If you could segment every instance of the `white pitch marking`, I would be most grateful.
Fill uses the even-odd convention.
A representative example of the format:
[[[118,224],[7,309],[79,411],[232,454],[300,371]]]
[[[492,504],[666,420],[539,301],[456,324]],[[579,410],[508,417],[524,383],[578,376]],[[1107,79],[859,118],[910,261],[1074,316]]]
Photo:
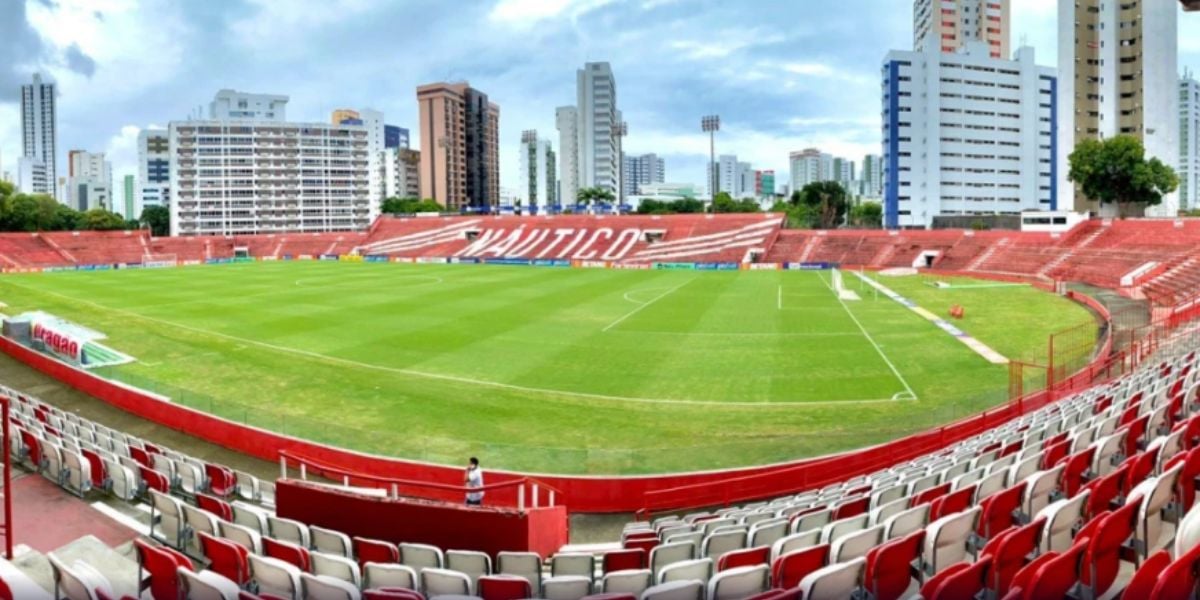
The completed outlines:
[[[893,400],[909,399],[914,400],[918,400],[917,396],[907,381],[873,338],[832,287],[825,279],[822,274],[818,273],[818,276],[821,280],[835,295],[845,311],[857,326],[863,335],[874,348],[900,382],[905,388],[905,392],[898,393],[893,396]],[[907,392],[908,398],[901,397]]]
[[[639,306],[612,322],[600,331],[606,332],[620,323],[644,309],[681,288],[695,279],[688,279],[688,280],[668,290],[662,294],[647,302]]]
[[[777,302],[777,310],[783,310],[783,292],[781,283],[778,287]]]

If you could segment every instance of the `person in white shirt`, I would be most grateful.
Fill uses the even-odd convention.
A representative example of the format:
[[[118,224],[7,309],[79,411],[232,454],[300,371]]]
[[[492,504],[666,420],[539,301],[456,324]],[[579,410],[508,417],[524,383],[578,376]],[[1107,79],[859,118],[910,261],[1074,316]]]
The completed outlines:
[[[479,465],[479,460],[475,457],[471,457],[464,477],[464,483],[467,488],[472,489],[477,489],[482,488],[484,484],[482,471]],[[466,494],[466,504],[469,506],[481,506],[484,495],[484,491],[473,491]]]

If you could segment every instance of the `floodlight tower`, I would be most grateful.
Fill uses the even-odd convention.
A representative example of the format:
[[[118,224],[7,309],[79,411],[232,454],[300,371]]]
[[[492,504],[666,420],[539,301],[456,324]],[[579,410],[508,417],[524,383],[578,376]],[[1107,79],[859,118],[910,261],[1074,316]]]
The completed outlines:
[[[715,157],[715,134],[720,128],[720,117],[717,115],[710,115],[702,117],[702,131],[710,134],[710,166],[711,172],[710,191],[710,201],[715,200],[715,196],[717,192],[718,172]]]

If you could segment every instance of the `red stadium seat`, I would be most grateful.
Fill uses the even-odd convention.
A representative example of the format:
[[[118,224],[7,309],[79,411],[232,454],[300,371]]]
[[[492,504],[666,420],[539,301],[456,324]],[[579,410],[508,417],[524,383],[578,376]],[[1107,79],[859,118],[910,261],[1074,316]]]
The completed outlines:
[[[920,597],[923,599],[938,598],[940,594],[940,588],[945,585],[948,580],[957,574],[970,568],[970,563],[960,562],[947,567],[935,575],[926,580],[920,589]]]
[[[647,557],[653,549],[659,545],[660,541],[656,536],[654,537],[643,537],[628,539],[623,542],[623,548],[628,549],[641,549]]]
[[[279,559],[292,565],[304,572],[310,572],[311,560],[309,550],[288,542],[278,540],[263,536],[262,540],[263,544],[263,556]]]
[[[153,546],[141,539],[134,539],[138,563],[138,588],[139,594],[148,588],[153,600],[177,600],[179,592],[177,569],[182,567],[191,571],[193,565],[184,555],[170,548]]]
[[[719,557],[717,569],[719,571],[745,566],[753,566],[761,564],[765,565],[770,563],[771,548],[767,546],[730,551]]]
[[[981,516],[977,525],[976,534],[986,540],[1009,528],[1016,523],[1015,513],[1020,509],[1025,491],[1026,483],[1022,481],[1011,487],[990,496],[980,503],[982,509]]]
[[[530,582],[524,578],[510,575],[487,575],[479,577],[477,584],[477,595],[484,600],[521,600],[532,597],[534,594]]]
[[[362,594],[363,600],[425,600],[425,597],[417,591],[397,588],[386,588],[384,589],[374,589],[364,590]]]
[[[1028,600],[1059,599],[1065,598],[1079,580],[1078,576],[1080,561],[1090,541],[1088,538],[1079,538],[1070,549],[1057,555],[1050,553],[1046,555],[1050,557],[1038,564],[1037,571],[1026,581],[1021,581],[1022,585],[1018,586],[1017,581],[1020,577],[1014,579],[1013,587],[1021,587],[1026,590],[1024,598]]]
[[[825,566],[829,560],[830,547],[827,543],[820,545],[793,551],[776,558],[771,570],[771,578],[775,588],[792,589],[798,586],[805,576]]]
[[[198,507],[212,513],[226,521],[233,521],[233,514],[231,505],[222,499],[204,494],[197,493],[196,498]]]
[[[915,506],[931,502],[936,499],[942,497],[950,491],[951,483],[945,483],[927,489],[917,494],[910,505]],[[934,520],[931,513],[930,521]]]
[[[1142,499],[1137,497],[1105,517],[1091,533],[1092,537],[1083,556],[1079,578],[1083,585],[1091,589],[1095,597],[1100,597],[1108,590],[1118,576],[1122,545],[1133,536]]]
[[[399,563],[401,556],[398,547],[390,542],[359,537],[353,537],[352,542],[355,556],[361,566],[368,562],[387,563]]]
[[[959,569],[947,569],[930,579],[930,583],[937,579],[941,579],[940,583],[931,585],[930,595],[926,595],[923,586],[922,593],[924,600],[954,600],[974,598],[986,588],[986,576],[991,566],[991,559],[986,557],[975,562],[967,564],[965,568]]]
[[[1073,497],[1081,488],[1084,483],[1085,474],[1092,463],[1095,453],[1095,447],[1090,447],[1066,458],[1066,465],[1063,472],[1060,488],[1065,497]]]
[[[1195,481],[1200,475],[1200,448],[1188,451],[1182,458],[1184,465],[1179,477],[1179,488],[1177,494],[1181,506],[1185,511],[1189,509],[1195,504],[1196,494]],[[1171,467],[1165,466],[1164,471]]]
[[[1041,533],[1045,525],[1045,518],[1036,520],[1029,524],[1015,529],[1010,532],[998,543],[992,558],[992,567],[988,576],[988,588],[993,590],[999,596],[1003,596],[1008,590],[1014,577],[1025,566],[1027,558],[1037,551]]]
[[[876,600],[899,600],[909,586],[912,579],[910,564],[919,557],[926,532],[922,529],[903,537],[889,541],[868,551],[863,584],[866,590],[872,594]],[[777,586],[780,580],[775,579]]]
[[[1141,598],[1151,598],[1154,589],[1163,573],[1172,562],[1170,553],[1164,550],[1154,554],[1139,567],[1122,592],[1122,597],[1130,599]]]
[[[81,448],[80,451],[89,464],[91,482],[94,489],[105,489],[107,482],[107,477],[106,468],[101,457],[93,450],[86,448]]]
[[[801,600],[802,592],[797,588],[788,590],[780,589],[773,589],[751,597],[746,600]]]
[[[972,485],[937,498],[933,502],[931,506],[929,520],[932,522],[944,516],[961,512],[969,508],[973,503],[976,486]]]
[[[604,573],[609,573],[622,570],[640,569],[645,568],[646,552],[639,548],[606,552],[604,555],[602,563],[602,569]]]
[[[209,484],[208,489],[212,495],[222,498],[227,498],[235,493],[237,484],[234,472],[230,469],[223,466],[210,463],[205,463],[204,467],[206,476]]]
[[[239,544],[220,538],[214,537],[204,532],[199,532],[202,554],[209,562],[208,568],[213,571],[227,578],[241,586],[245,586],[250,580],[250,570],[248,560],[248,550]]]
[[[1120,497],[1124,488],[1125,477],[1129,470],[1129,464],[1123,464],[1110,474],[1091,481],[1082,488],[1090,491],[1084,510],[1084,520],[1090,519],[1101,513],[1113,509],[1112,503]]]
[[[1190,600],[1195,597],[1195,593],[1198,583],[1197,571],[1200,567],[1200,544],[1190,550],[1183,556],[1177,558],[1166,567],[1161,573],[1151,595],[1151,600]]]
[[[1042,461],[1039,467],[1044,470],[1050,469],[1056,465],[1067,456],[1071,447],[1072,441],[1064,438],[1063,440],[1054,444],[1047,446],[1042,455]]]
[[[870,504],[870,496],[862,496],[845,500],[836,506],[833,516],[833,520],[838,520],[860,515],[865,513],[869,510]]]
[[[164,494],[169,494],[170,485],[165,475],[146,466],[139,466],[140,474],[146,488],[154,490]]]

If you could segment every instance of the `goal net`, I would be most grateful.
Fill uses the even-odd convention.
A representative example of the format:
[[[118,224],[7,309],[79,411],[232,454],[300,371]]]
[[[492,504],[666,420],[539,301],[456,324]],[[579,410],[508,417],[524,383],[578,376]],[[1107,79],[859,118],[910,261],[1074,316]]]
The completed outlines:
[[[151,268],[156,267],[173,267],[177,265],[177,255],[172,253],[173,254],[146,254],[143,259],[143,266]]]
[[[844,285],[843,278],[841,271],[837,269],[832,269],[831,273],[832,287],[840,300],[851,300],[855,301],[860,299],[859,295],[855,292],[847,289]]]

